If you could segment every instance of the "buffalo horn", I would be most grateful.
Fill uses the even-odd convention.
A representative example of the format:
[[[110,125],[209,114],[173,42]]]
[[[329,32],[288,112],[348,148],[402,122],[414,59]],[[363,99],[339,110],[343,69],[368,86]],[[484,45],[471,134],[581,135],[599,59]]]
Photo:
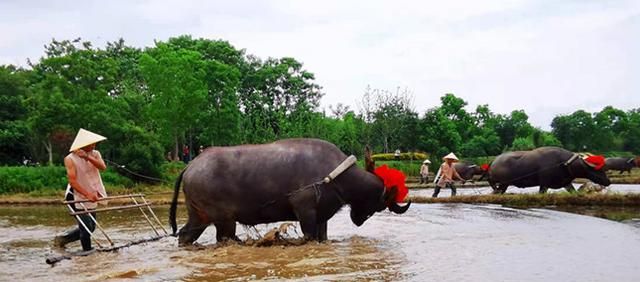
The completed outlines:
[[[389,210],[397,214],[402,214],[406,212],[410,206],[411,205],[411,201],[408,201],[406,205],[402,206],[399,205],[395,202],[390,203],[388,206]]]

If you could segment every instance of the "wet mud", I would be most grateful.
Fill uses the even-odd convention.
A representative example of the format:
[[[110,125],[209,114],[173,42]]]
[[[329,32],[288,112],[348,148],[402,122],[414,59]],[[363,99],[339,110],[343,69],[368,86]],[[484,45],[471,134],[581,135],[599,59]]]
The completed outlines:
[[[214,226],[209,227],[197,242],[202,248],[179,248],[174,237],[125,248],[113,253],[99,253],[63,261],[52,267],[44,263],[45,256],[64,253],[53,247],[51,241],[54,235],[73,227],[74,223],[61,206],[32,206],[0,207],[0,281],[212,281],[280,280],[299,281],[638,281],[640,274],[637,264],[640,259],[640,229],[633,221],[619,222],[595,217],[545,209],[514,209],[493,205],[442,204],[414,204],[404,216],[386,212],[376,214],[360,228],[350,222],[347,208],[338,213],[329,223],[329,242],[298,245],[275,244],[265,247],[236,244],[216,244]],[[115,240],[122,243],[155,235],[141,215],[134,211],[120,211],[98,216],[99,220]],[[282,225],[278,223],[253,227],[238,226],[237,233],[243,240],[256,239]],[[295,222],[283,237],[294,240],[300,231]],[[163,221],[167,218],[167,207],[154,208]],[[179,225],[185,224],[185,210],[179,210]],[[71,243],[67,250],[80,250],[79,243]]]

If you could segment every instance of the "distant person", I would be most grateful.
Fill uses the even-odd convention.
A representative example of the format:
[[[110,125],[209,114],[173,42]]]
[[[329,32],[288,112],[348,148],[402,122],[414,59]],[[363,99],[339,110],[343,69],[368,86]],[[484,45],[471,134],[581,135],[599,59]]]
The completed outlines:
[[[394,158],[397,160],[399,160],[401,155],[401,153],[400,149],[396,149],[394,153]]]
[[[186,164],[188,164],[190,160],[190,150],[188,145],[184,145],[183,150],[183,162]]]
[[[204,152],[204,149],[202,145],[199,146],[198,155]]]
[[[428,182],[429,164],[432,163],[428,160],[424,160],[422,164],[420,170],[420,184],[426,183]]]
[[[442,188],[446,187],[452,189],[452,196],[456,196],[456,188],[454,184],[454,178],[461,180],[464,184],[465,180],[457,172],[452,164],[458,160],[454,153],[450,153],[443,158],[444,162],[440,167],[435,180],[436,186],[432,197],[436,198]]]
[[[70,149],[70,153],[64,158],[64,162],[67,174],[68,182],[65,198],[67,201],[80,200],[89,200],[89,202],[81,203],[76,203],[73,207],[74,211],[95,210],[97,207],[98,198],[107,197],[106,191],[101,179],[100,172],[106,170],[106,165],[101,156],[100,152],[95,149],[97,143],[107,138],[84,129],[80,129]],[[56,236],[54,240],[54,244],[59,247],[63,247],[68,243],[80,240],[83,250],[88,251],[93,249],[91,243],[91,234],[95,229],[96,211],[87,214],[79,215],[78,227],[65,233],[64,235]]]

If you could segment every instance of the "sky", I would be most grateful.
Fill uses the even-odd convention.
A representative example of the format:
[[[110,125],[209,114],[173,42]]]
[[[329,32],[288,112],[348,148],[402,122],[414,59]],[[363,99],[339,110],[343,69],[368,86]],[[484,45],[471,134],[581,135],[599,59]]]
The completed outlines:
[[[1,0],[0,5],[0,64],[26,65],[27,57],[36,62],[44,53],[44,46],[53,38],[60,40],[81,37],[99,47],[123,37],[129,46],[152,47],[155,41],[188,34],[195,38],[220,39],[228,41],[237,48],[260,57],[293,57],[304,64],[305,69],[314,73],[325,94],[320,104],[324,108],[341,103],[357,110],[366,88],[394,91],[405,88],[413,96],[413,109],[422,115],[428,109],[440,105],[440,97],[450,92],[468,102],[467,111],[474,111],[477,105],[487,104],[496,113],[507,114],[514,110],[525,110],[534,126],[548,130],[553,117],[582,109],[594,113],[609,105],[626,110],[640,107],[640,1],[561,0],[411,1],[293,1],[152,1],[130,0],[95,1],[28,1]]]

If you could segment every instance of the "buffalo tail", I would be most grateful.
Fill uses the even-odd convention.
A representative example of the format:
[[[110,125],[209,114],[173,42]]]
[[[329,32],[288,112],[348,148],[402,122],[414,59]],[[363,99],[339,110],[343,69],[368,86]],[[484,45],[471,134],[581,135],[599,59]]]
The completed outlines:
[[[176,220],[176,216],[177,200],[179,195],[181,182],[182,180],[183,175],[186,170],[185,168],[180,174],[177,179],[174,188],[174,193],[169,213],[169,222],[171,226],[172,230],[172,235],[175,236],[176,234],[177,229]]]

